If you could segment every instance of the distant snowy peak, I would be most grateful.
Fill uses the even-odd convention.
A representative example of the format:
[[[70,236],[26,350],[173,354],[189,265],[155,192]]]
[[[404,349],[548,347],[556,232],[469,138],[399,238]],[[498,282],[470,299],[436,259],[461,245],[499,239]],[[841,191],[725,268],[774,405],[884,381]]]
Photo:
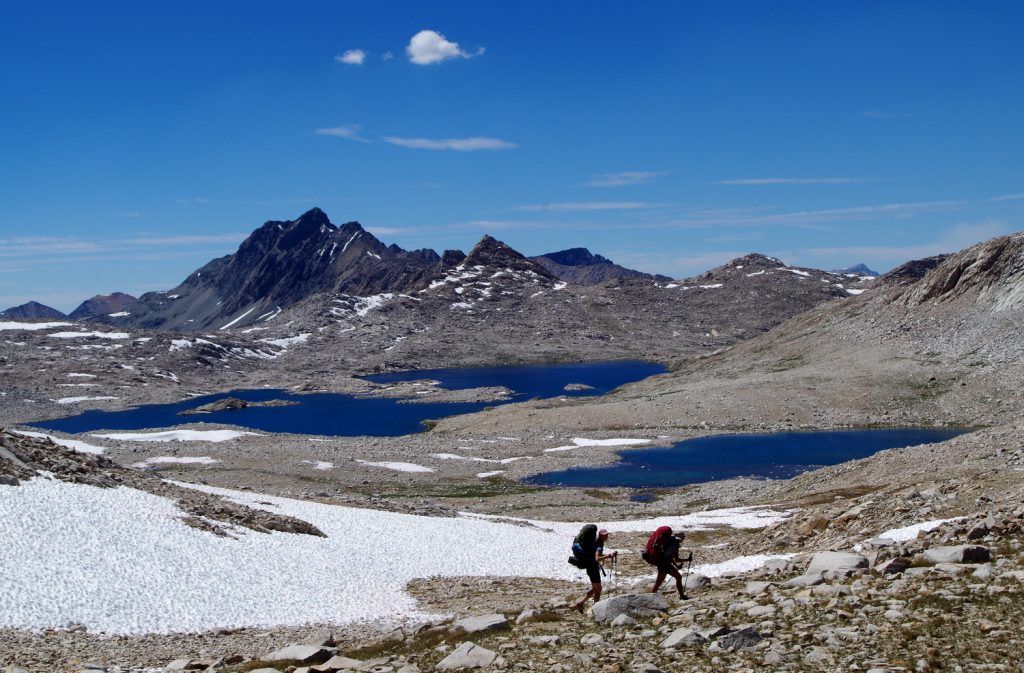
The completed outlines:
[[[863,262],[843,269],[834,271],[834,273],[873,277],[878,277],[880,274],[866,266]]]
[[[587,248],[572,248],[531,258],[529,259],[541,265],[560,279],[579,285],[594,285],[615,279],[630,278],[642,278],[662,282],[671,281],[669,277],[649,274],[623,267],[600,255],[593,254]]]
[[[35,301],[30,301],[24,304],[6,309],[0,313],[0,317],[12,320],[21,321],[56,320],[67,320],[68,316],[57,310]]]

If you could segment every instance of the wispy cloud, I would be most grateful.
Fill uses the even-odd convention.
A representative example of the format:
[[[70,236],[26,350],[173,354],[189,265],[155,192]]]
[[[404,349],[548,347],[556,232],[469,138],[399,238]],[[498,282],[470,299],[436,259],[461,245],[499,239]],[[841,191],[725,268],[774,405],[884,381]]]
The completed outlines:
[[[365,230],[377,236],[389,236],[398,235],[416,232],[417,229],[410,227],[398,227],[376,226],[367,226]]]
[[[864,112],[861,116],[865,118],[880,119],[905,119],[913,117],[914,115],[908,112],[890,111],[872,109]]]
[[[390,51],[386,51],[382,54],[381,55],[381,59],[384,61],[389,61],[393,59],[394,58],[394,54],[393,52],[389,50]]]
[[[361,133],[362,129],[361,125],[355,124],[350,125],[343,125],[335,127],[316,129],[315,132],[317,135],[321,135],[341,138],[370,144],[371,140],[362,137]]]
[[[826,184],[843,184],[862,183],[870,180],[866,178],[834,177],[800,178],[757,178],[721,180],[715,184],[728,185],[803,185]]]
[[[484,137],[477,137],[446,139],[407,138],[392,136],[388,136],[381,138],[386,142],[398,146],[415,149],[467,151],[494,150],[503,150],[515,148],[519,146],[510,142],[494,138]]]
[[[431,30],[422,30],[412,37],[406,48],[406,52],[411,62],[418,65],[438,64],[444,61],[456,58],[470,58],[484,53],[484,48],[480,48],[474,53],[470,53],[463,50],[458,43],[447,40],[441,33]]]
[[[111,214],[117,217],[132,219],[137,218],[141,216],[141,212],[137,211],[118,211]]]
[[[644,202],[620,201],[596,201],[592,202],[564,202],[520,205],[513,209],[517,211],[548,211],[561,212],[584,211],[619,210],[631,210],[657,207],[664,204]]]
[[[211,201],[209,199],[201,197],[195,197],[193,198],[175,198],[174,202],[181,205],[200,205],[209,203]]]
[[[361,49],[350,49],[339,55],[335,56],[335,62],[351,65],[362,65],[366,59],[367,53]]]
[[[993,202],[997,202],[1017,200],[1024,200],[1024,193],[1017,193],[1013,194],[1008,194],[996,196],[989,199],[989,201]]]
[[[612,187],[627,186],[641,184],[648,182],[654,178],[665,174],[664,172],[646,171],[626,171],[622,172],[608,173],[602,175],[596,176],[584,185],[591,187]]]
[[[203,246],[221,243],[236,243],[245,239],[245,234],[230,233],[214,235],[139,236],[109,240],[62,237],[20,237],[0,239],[0,258],[25,258],[45,256],[92,256],[124,251],[137,251],[144,248],[153,248]]]
[[[806,227],[814,227],[826,222],[872,219],[880,217],[909,218],[919,213],[958,209],[967,205],[966,201],[931,201],[869,205],[853,207],[777,213],[768,212],[719,216],[699,213],[692,217],[684,218],[676,221],[677,226],[752,225],[769,225],[773,224]]]

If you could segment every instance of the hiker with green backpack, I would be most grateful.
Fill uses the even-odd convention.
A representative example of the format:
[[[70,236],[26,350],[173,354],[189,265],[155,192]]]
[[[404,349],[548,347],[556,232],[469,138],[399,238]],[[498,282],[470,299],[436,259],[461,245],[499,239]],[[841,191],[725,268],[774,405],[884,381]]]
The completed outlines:
[[[583,527],[575,538],[571,549],[573,554],[569,559],[569,563],[586,571],[591,583],[591,590],[579,601],[572,608],[582,613],[587,600],[592,597],[595,603],[600,600],[602,591],[602,582],[601,577],[603,570],[600,565],[601,561],[607,559],[617,559],[618,552],[614,551],[608,554],[604,554],[604,545],[610,536],[606,529],[600,529],[594,524],[588,524]]]

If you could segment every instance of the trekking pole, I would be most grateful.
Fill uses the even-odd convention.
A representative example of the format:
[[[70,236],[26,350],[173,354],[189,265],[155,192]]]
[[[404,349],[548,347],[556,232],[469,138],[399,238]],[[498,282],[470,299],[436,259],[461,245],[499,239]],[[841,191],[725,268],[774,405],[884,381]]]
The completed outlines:
[[[688,557],[687,562],[687,566],[685,576],[683,582],[684,598],[688,598],[686,595],[687,583],[691,568],[693,555],[691,551]]]

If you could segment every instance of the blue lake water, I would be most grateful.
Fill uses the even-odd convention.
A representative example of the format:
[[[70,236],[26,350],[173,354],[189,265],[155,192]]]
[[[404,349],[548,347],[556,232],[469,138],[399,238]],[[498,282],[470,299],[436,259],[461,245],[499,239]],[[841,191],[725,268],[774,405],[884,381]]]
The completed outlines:
[[[479,411],[486,407],[538,398],[567,397],[604,394],[626,383],[637,381],[667,371],[663,365],[641,361],[615,361],[610,362],[425,370],[367,376],[368,380],[381,384],[427,379],[440,380],[442,388],[455,389],[495,386],[504,386],[513,391],[511,399],[502,401],[446,403],[402,403],[397,399],[326,393],[296,394],[274,389],[240,390],[199,397],[171,404],[147,405],[122,411],[88,411],[71,417],[32,423],[36,427],[72,433],[88,432],[100,429],[129,430],[172,426],[185,423],[203,422],[233,424],[262,431],[345,436],[398,436],[422,431],[426,420]],[[250,401],[285,400],[298,403],[292,406],[256,407],[180,417],[179,413],[226,397],[234,397]],[[574,383],[590,386],[586,391],[565,391],[565,386]]]
[[[621,462],[603,467],[577,468],[538,475],[527,479],[529,483],[552,486],[653,488],[678,486],[737,477],[776,479],[790,478],[802,472],[869,456],[881,450],[943,441],[970,430],[945,428],[897,428],[731,435],[725,435],[688,439],[666,448],[631,449],[619,452]]]

